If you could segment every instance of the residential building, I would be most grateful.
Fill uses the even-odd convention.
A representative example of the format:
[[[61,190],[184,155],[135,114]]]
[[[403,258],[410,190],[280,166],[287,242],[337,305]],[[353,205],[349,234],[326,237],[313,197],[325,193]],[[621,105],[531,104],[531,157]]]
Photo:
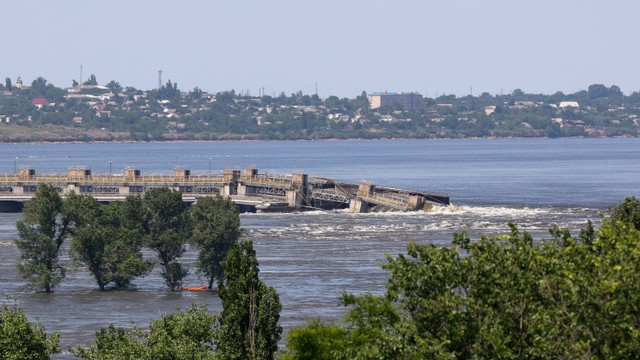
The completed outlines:
[[[578,102],[576,101],[563,101],[559,103],[558,107],[562,109],[569,108],[578,108],[580,107]]]
[[[411,92],[407,93],[401,92],[381,92],[379,93],[374,93],[368,96],[370,108],[375,109],[386,106],[392,106],[400,105],[405,110],[412,111],[419,107],[423,100],[423,96],[416,92]]]
[[[31,103],[39,109],[42,109],[44,106],[48,104],[48,100],[45,98],[34,98]]]

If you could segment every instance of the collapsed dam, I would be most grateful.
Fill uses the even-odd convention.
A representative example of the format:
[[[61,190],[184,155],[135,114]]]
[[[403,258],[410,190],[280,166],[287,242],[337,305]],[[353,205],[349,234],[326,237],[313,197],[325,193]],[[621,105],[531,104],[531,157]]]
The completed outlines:
[[[17,174],[8,174],[0,175],[0,211],[19,211],[24,203],[36,194],[39,184],[48,184],[54,187],[62,197],[72,192],[79,194],[92,196],[102,202],[119,201],[130,195],[142,195],[152,188],[165,187],[181,192],[184,202],[195,203],[198,198],[218,195],[231,198],[243,212],[260,212],[299,211],[317,209],[331,210],[348,208],[351,212],[362,213],[373,211],[423,211],[431,209],[435,205],[449,205],[449,195],[401,189],[363,182],[358,184],[340,182],[333,179],[310,176],[304,173],[280,174],[260,173],[257,168],[247,168],[243,170],[229,169],[217,174],[195,175],[185,168],[175,168],[172,175],[143,175],[138,168],[126,168],[122,174],[92,174],[90,169],[82,167],[68,169],[67,174],[37,174],[34,168],[20,168]]]

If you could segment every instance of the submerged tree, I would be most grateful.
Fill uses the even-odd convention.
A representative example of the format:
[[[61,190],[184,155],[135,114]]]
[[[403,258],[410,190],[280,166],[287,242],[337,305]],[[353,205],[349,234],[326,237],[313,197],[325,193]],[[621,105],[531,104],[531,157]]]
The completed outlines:
[[[215,280],[221,281],[224,271],[222,263],[231,247],[237,242],[240,235],[240,226],[239,211],[237,206],[231,199],[218,196],[214,198],[201,198],[190,210],[192,229],[192,241],[199,250],[197,265],[198,272],[205,276],[208,280],[208,288],[211,289]]]
[[[156,188],[145,193],[142,202],[142,210],[141,214],[144,239],[146,246],[155,251],[163,269],[162,274],[168,287],[172,291],[179,287],[183,278],[188,274],[188,269],[178,261],[185,251],[185,247],[189,233],[187,208],[182,199],[181,193],[167,188]]]
[[[84,359],[138,359],[142,360],[169,359],[252,359],[270,360],[274,358],[282,330],[278,324],[281,307],[277,293],[259,280],[257,259],[251,243],[243,242],[234,245],[224,263],[226,274],[224,281],[218,282],[223,308],[222,314],[209,314],[205,305],[199,306],[195,304],[184,312],[164,316],[160,319],[151,323],[148,330],[139,329],[127,330],[117,328],[112,325],[97,332],[95,341],[88,347],[77,347],[71,350],[77,356]]]
[[[281,308],[278,295],[275,289],[264,284],[259,278],[259,269],[255,251],[251,241],[243,241],[234,245],[224,262],[225,275],[223,281],[218,283],[219,293],[222,302],[223,308],[220,318],[220,332],[217,347],[218,351],[222,353],[226,359],[273,359],[283,329],[278,324]]]
[[[45,184],[41,184],[33,198],[25,204],[23,211],[23,220],[18,221],[16,225],[19,237],[15,242],[17,246],[21,251],[21,259],[17,264],[18,271],[28,281],[28,285],[32,288],[42,290],[50,294],[65,276],[65,269],[59,262],[60,249],[69,232],[69,220],[63,211],[63,201],[53,186]]]
[[[3,304],[0,308],[0,359],[48,359],[50,355],[59,353],[59,332],[55,332],[48,338],[44,328],[41,324],[29,322],[27,316],[23,310],[14,305]]]
[[[113,202],[107,205],[101,205],[94,197],[72,194],[65,201],[65,210],[71,222],[72,227],[71,256],[77,261],[87,266],[102,291],[109,285],[118,288],[131,286],[131,281],[136,277],[148,274],[153,268],[151,263],[144,260],[140,251],[141,247],[141,237],[138,231],[127,226],[128,215],[125,211],[126,207],[130,200],[123,202]]]

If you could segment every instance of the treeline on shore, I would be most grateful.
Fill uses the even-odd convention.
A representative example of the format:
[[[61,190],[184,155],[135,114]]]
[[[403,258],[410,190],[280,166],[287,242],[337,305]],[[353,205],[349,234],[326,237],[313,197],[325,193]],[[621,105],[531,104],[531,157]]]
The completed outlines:
[[[488,94],[461,96],[442,94],[431,97],[418,97],[411,107],[396,103],[372,109],[366,92],[351,98],[332,96],[322,99],[316,94],[293,93],[252,96],[249,91],[237,92],[233,90],[209,93],[197,88],[184,92],[170,81],[156,89],[141,90],[128,86],[124,87],[113,80],[101,86],[94,75],[83,84],[75,84],[67,89],[56,87],[40,76],[27,86],[16,87],[8,77],[0,89],[0,142],[69,141],[152,141],[199,140],[271,140],[366,139],[409,138],[417,139],[531,137],[637,137],[640,133],[640,92],[636,91],[626,96],[617,85],[591,84],[587,89],[568,94],[559,92],[549,95],[527,93],[519,88],[505,94]]]
[[[550,230],[551,239],[536,240],[512,224],[510,233],[472,241],[464,231],[454,235],[451,246],[443,247],[427,244],[410,244],[406,254],[388,258],[383,268],[391,274],[383,295],[344,293],[339,301],[350,309],[342,324],[328,324],[316,319],[288,333],[286,349],[277,350],[282,329],[278,324],[280,306],[277,293],[259,280],[257,258],[250,242],[240,241],[233,245],[222,263],[223,274],[217,283],[224,310],[219,314],[209,314],[204,306],[198,305],[152,322],[147,330],[138,328],[127,330],[109,326],[98,331],[92,344],[71,349],[72,353],[84,359],[118,359],[123,358],[164,359],[328,359],[529,358],[571,358],[624,359],[635,358],[640,352],[640,201],[631,197],[610,209],[598,230],[589,221],[576,237],[555,225]],[[0,312],[0,359],[21,357],[21,353],[43,358],[59,351],[59,332],[48,336],[41,325],[29,322],[20,307],[5,304]],[[25,219],[25,226],[37,222],[35,218]],[[145,207],[143,198],[138,210]]]

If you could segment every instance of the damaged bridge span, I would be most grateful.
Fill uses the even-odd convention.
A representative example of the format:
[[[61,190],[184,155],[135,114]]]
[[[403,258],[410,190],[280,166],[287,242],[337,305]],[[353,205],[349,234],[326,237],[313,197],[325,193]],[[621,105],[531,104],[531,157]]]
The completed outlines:
[[[66,174],[39,175],[32,168],[21,168],[17,174],[0,175],[0,211],[19,211],[24,203],[36,194],[39,184],[50,184],[63,196],[73,192],[94,197],[100,201],[106,202],[122,200],[128,195],[141,195],[152,188],[165,187],[181,192],[184,202],[195,203],[198,198],[218,195],[231,198],[244,212],[289,211],[299,211],[311,209],[337,209],[348,208],[353,212],[362,213],[373,211],[422,211],[431,209],[435,205],[449,205],[449,195],[401,189],[367,183],[353,184],[320,177],[312,177],[304,173],[280,174],[261,173],[255,168],[247,168],[243,170],[229,169],[219,174],[195,175],[185,168],[176,168],[172,175],[142,175],[140,170],[135,168],[126,168],[122,174],[93,174],[89,168],[69,168]]]

